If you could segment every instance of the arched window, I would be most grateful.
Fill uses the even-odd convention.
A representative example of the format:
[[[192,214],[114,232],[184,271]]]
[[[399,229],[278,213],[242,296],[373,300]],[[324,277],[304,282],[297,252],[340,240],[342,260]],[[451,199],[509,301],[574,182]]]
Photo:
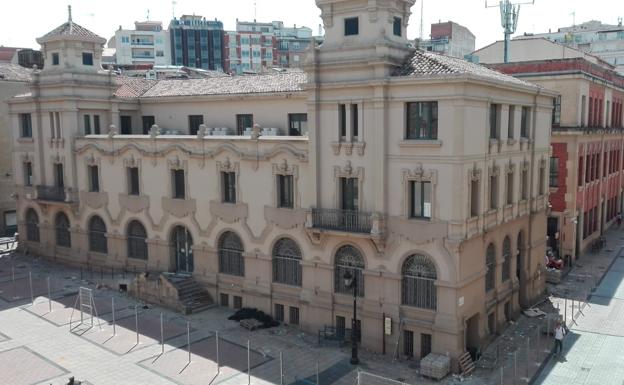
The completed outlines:
[[[494,289],[495,285],[496,262],[495,249],[494,244],[490,243],[487,248],[486,255],[486,274],[485,281],[486,279],[485,285],[486,293]]]
[[[127,232],[127,236],[128,258],[148,260],[148,250],[146,241],[147,235],[145,228],[139,221],[134,220],[128,225]]]
[[[502,273],[502,281],[504,282],[510,279],[511,273],[511,241],[509,237],[510,236],[506,236],[503,243],[502,254],[503,258]]]
[[[25,217],[26,225],[26,233],[28,241],[36,242],[40,242],[39,225],[39,220],[38,215],[34,209],[31,208],[27,210]]]
[[[71,246],[71,238],[69,230],[70,226],[69,220],[66,214],[60,211],[55,218],[55,231],[56,245],[58,246],[70,248]]]
[[[243,252],[244,251],[242,242],[236,234],[230,231],[228,231],[221,235],[218,245],[219,263],[219,272],[222,273],[237,276],[244,276],[245,274]]]
[[[338,293],[353,294],[353,289],[345,286],[344,280],[344,276],[347,271],[350,271],[356,281],[357,286],[356,293],[359,297],[364,297],[364,282],[363,271],[365,267],[364,260],[360,252],[354,247],[349,245],[345,245],[338,249],[335,256],[335,266],[334,270],[335,274],[335,292]]]
[[[90,251],[101,253],[107,253],[106,225],[102,219],[98,215],[91,218],[88,228],[89,227],[88,231],[89,235],[89,247]]]
[[[437,302],[437,295],[435,283],[437,275],[435,266],[428,257],[421,255],[410,255],[403,264],[402,269],[402,304],[405,305],[426,309],[436,310]]]
[[[273,282],[296,286],[301,286],[302,282],[302,275],[301,262],[302,256],[301,251],[296,242],[288,238],[282,238],[274,245],[272,258],[273,262]]]

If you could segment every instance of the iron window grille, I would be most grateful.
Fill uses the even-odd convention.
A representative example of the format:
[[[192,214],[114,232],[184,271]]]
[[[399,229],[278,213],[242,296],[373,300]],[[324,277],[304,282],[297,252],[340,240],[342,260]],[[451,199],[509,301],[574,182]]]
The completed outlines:
[[[94,165],[95,166],[88,166],[90,184],[89,185],[89,191],[92,192],[99,192],[100,188],[99,185],[99,173],[98,166]]]
[[[222,235],[219,241],[219,248],[218,252],[219,258],[219,272],[225,274],[236,276],[245,276],[243,251],[244,251],[241,239],[235,233],[228,231]]]
[[[98,216],[94,216],[89,223],[89,250],[93,252],[103,253],[106,254],[108,250],[107,247],[106,230],[106,226],[102,219]]]
[[[71,246],[71,238],[69,229],[70,227],[70,223],[68,218],[66,214],[60,211],[56,216],[55,221],[55,231],[56,245],[58,246],[70,248]]]
[[[222,172],[223,190],[223,203],[229,203],[236,204],[236,172]]]
[[[353,294],[353,289],[345,286],[344,277],[346,272],[349,271],[357,282],[356,295],[360,297],[364,297],[364,278],[363,271],[365,267],[364,260],[360,252],[354,247],[350,245],[346,245],[337,250],[335,257],[334,282],[336,293],[349,294]]]
[[[301,264],[302,256],[301,251],[296,242],[288,238],[283,238],[278,240],[273,249],[273,282],[294,286],[301,286],[302,282],[302,271]]]
[[[128,227],[127,243],[128,241],[128,257],[135,259],[148,260],[147,234],[144,226],[140,222],[136,221],[132,221]]]
[[[422,255],[410,255],[403,264],[402,269],[402,299],[401,304],[425,309],[436,310],[437,306],[437,291],[435,285],[437,274],[435,266],[431,260],[427,257]]]

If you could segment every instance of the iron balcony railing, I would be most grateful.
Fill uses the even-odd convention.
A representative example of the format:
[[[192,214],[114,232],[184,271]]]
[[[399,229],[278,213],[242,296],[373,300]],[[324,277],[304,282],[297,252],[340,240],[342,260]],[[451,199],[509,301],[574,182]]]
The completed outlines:
[[[63,202],[67,201],[67,195],[64,187],[50,186],[43,186],[39,185],[41,186],[37,186],[37,199],[39,200],[52,201]]]
[[[359,233],[371,233],[372,225],[371,213],[353,210],[331,209],[324,209],[312,208],[312,220],[314,228]]]

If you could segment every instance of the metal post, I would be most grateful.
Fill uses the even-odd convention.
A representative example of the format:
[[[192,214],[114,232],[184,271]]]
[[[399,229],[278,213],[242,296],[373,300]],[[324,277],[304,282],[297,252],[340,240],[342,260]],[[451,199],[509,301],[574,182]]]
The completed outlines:
[[[504,373],[504,366],[501,366],[500,375],[500,385],[503,385]]]
[[[14,284],[15,280],[15,272],[13,264],[11,267],[12,275],[12,281]]]
[[[574,299],[572,299],[571,302],[571,317],[573,323],[574,321]]]
[[[138,320],[138,305],[135,305],[135,324],[136,336],[136,340],[137,346],[139,343],[139,337]]]
[[[567,325],[567,298],[565,298],[564,301],[564,325]]]
[[[250,360],[250,342],[248,339],[247,346],[247,360],[248,378],[248,385],[252,384],[251,383],[251,379]]]
[[[530,337],[527,338],[526,349],[526,375],[527,381],[529,378],[529,372],[530,354]]]
[[[320,385],[319,380],[319,363],[317,359],[316,366],[316,385]]]
[[[516,384],[517,372],[517,351],[515,351],[514,354],[514,380],[513,384],[515,385]]]
[[[47,280],[48,298],[49,305],[49,309],[50,313],[52,311],[51,298],[50,280],[50,278],[48,275]]]
[[[82,282],[83,278],[83,268],[84,267],[80,266],[80,279]]]
[[[111,297],[112,309],[112,318],[113,332],[113,336],[117,335],[116,334],[116,329],[115,312],[115,306],[114,297]]]
[[[34,305],[34,297],[33,293],[32,278],[32,273],[33,272],[29,271],[29,285],[30,289],[31,305]]]
[[[160,316],[160,324],[161,342],[161,353],[165,354],[164,353],[164,339],[163,320],[163,315],[161,311]]]
[[[103,267],[100,268],[100,272],[101,274],[100,273],[101,281],[103,281]]]
[[[280,351],[279,357],[280,361],[279,363],[280,365],[280,385],[283,385],[283,353]]]
[[[215,333],[216,351],[216,357],[217,369],[217,373],[221,372],[220,371],[220,367],[219,348],[219,335],[217,330]]]
[[[191,356],[190,337],[190,324],[188,320],[187,323],[187,341],[188,359],[189,364],[191,361]]]
[[[537,348],[536,353],[537,351],[537,362],[540,362],[540,352],[541,346],[540,337],[540,327],[538,324],[537,331],[536,340]]]

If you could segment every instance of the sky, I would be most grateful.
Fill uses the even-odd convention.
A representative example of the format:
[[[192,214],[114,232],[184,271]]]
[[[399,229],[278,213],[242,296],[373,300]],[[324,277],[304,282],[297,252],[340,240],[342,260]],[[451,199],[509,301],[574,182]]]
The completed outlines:
[[[147,19],[149,9],[149,19],[163,21],[166,28],[173,14],[178,17],[184,14],[202,15],[208,19],[216,18],[222,21],[226,30],[235,30],[236,19],[251,21],[255,18],[259,21],[282,20],[287,25],[309,26],[316,34],[321,23],[320,11],[312,0],[177,0],[79,0],[4,0],[0,16],[0,45],[21,47],[40,48],[35,39],[67,21],[67,5],[72,5],[73,21],[107,39],[121,26],[125,29],[133,28],[133,22]],[[522,5],[516,34],[527,32],[540,33],[577,23],[593,19],[616,25],[618,16],[624,17],[624,0],[535,0],[534,4]],[[425,39],[429,35],[431,23],[451,20],[469,28],[476,37],[476,49],[503,38],[498,7],[486,8],[485,0],[423,0],[424,4],[423,28]],[[420,34],[421,0],[417,0],[416,4],[412,9],[412,15],[408,29],[408,39],[418,38]],[[487,0],[489,5],[497,5],[499,1]],[[514,4],[523,0],[513,0]]]

